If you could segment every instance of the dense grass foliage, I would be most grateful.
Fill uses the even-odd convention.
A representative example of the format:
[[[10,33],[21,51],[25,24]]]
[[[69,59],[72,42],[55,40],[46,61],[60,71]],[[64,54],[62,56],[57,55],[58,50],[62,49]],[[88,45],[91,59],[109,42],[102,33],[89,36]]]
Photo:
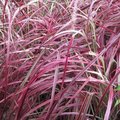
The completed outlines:
[[[0,0],[0,120],[115,120],[119,119],[120,111],[120,0]]]

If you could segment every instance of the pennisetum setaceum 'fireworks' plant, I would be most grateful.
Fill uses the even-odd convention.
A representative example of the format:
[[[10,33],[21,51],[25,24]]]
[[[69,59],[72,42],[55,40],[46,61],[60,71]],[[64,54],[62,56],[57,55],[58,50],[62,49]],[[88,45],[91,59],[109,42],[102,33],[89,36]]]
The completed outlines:
[[[0,120],[115,120],[119,119],[120,111],[120,0],[0,0]]]

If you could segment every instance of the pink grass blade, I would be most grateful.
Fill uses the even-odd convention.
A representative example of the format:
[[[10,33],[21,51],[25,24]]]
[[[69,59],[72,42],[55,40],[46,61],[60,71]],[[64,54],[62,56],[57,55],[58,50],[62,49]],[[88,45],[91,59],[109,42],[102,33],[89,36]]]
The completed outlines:
[[[107,105],[107,109],[105,115],[104,120],[109,120],[110,116],[110,111],[112,106],[114,95],[114,91],[112,86],[110,86],[109,95],[108,104]]]

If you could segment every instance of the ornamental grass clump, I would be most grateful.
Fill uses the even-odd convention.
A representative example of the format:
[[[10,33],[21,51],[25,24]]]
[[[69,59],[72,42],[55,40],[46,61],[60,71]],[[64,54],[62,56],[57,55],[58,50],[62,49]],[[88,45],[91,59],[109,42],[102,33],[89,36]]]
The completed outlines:
[[[0,120],[118,120],[120,115],[120,0],[0,0]]]

